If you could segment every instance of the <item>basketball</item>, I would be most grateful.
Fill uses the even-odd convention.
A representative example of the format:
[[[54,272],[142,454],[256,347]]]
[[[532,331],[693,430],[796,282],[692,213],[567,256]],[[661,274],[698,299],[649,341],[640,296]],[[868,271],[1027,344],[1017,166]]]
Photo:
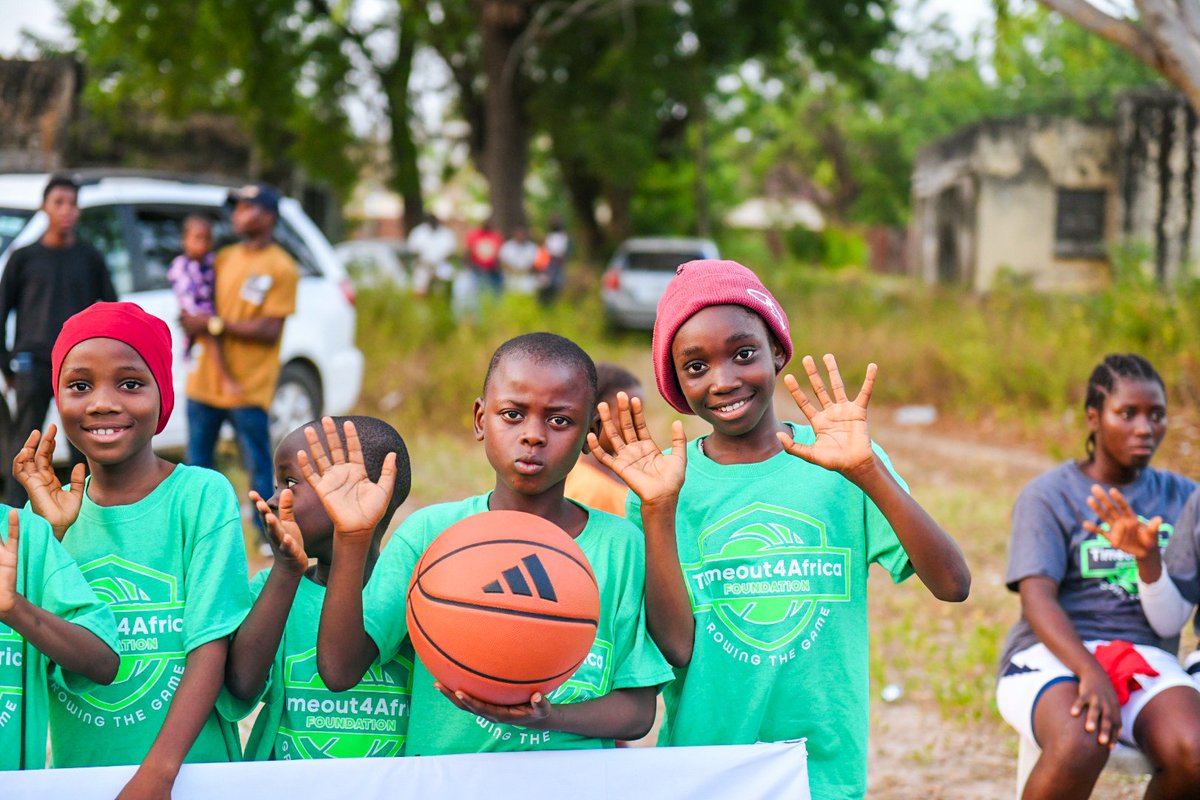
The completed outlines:
[[[549,693],[573,674],[587,656],[596,635],[600,607],[597,581],[581,549],[565,531],[541,517],[517,511],[488,511],[465,518],[444,530],[421,555],[408,588],[406,611],[409,635],[419,658],[443,686],[501,706],[527,703],[534,692]]]

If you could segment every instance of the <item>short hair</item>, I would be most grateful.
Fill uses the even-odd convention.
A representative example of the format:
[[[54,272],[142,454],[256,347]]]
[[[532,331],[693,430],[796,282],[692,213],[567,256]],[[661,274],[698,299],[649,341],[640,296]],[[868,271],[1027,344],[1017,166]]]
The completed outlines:
[[[1104,401],[1115,389],[1117,381],[1121,379],[1156,383],[1166,393],[1166,387],[1161,377],[1148,360],[1137,354],[1108,354],[1100,364],[1095,367],[1088,381],[1084,404],[1085,412],[1089,409],[1102,410]],[[1089,433],[1085,447],[1090,461],[1094,458],[1095,444],[1095,433]]]
[[[601,362],[596,364],[597,382],[597,398],[602,399],[618,391],[641,387],[641,381],[631,372],[622,366],[609,362]]]
[[[527,358],[537,363],[547,363],[567,365],[576,369],[581,373],[590,392],[588,407],[593,413],[598,397],[598,383],[596,366],[591,358],[579,345],[567,338],[548,332],[535,332],[521,335],[507,341],[498,347],[491,359],[483,383],[483,392],[486,393],[492,374],[505,359],[516,356]]]
[[[43,192],[42,199],[43,205],[54,188],[65,188],[71,190],[77,197],[80,189],[79,183],[72,176],[64,174],[55,174],[49,178]]]
[[[201,212],[190,212],[184,218],[180,229],[185,230],[192,224],[201,224],[207,227],[211,232],[215,226],[215,220],[210,216]]]
[[[382,472],[383,464],[388,453],[396,453],[396,476],[388,506],[377,527],[377,531],[385,531],[399,506],[408,498],[411,487],[411,461],[405,444],[400,434],[392,425],[378,418],[364,415],[332,416],[343,446],[345,442],[344,423],[348,421],[354,424],[362,449],[365,467],[369,478],[373,481],[378,481]],[[313,427],[324,442],[324,431],[320,420],[312,420],[297,430]]]

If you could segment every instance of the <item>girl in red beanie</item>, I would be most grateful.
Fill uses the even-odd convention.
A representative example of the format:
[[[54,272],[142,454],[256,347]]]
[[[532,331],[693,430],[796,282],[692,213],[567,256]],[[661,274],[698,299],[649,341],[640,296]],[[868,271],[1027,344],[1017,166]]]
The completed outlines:
[[[214,704],[223,682],[228,638],[251,606],[241,524],[233,487],[217,472],[170,463],[154,454],[151,438],[165,426],[173,406],[170,335],[166,324],[131,303],[98,303],[68,319],[51,351],[55,398],[66,437],[86,456],[89,478],[78,464],[67,490],[59,485],[51,465],[56,430],[52,425],[43,438],[34,430],[14,462],[14,474],[28,492],[33,511],[47,520],[94,590],[115,612],[121,666],[113,684],[81,691],[55,683],[51,691],[50,722],[54,767],[140,765],[119,797],[168,797],[182,762],[237,760],[241,755],[236,727],[216,714]]]
[[[866,413],[877,368],[871,363],[858,396],[848,397],[834,358],[827,354],[828,386],[810,356],[803,362],[818,403],[814,406],[791,375],[784,381],[811,428],[780,421],[774,407],[776,377],[793,353],[786,314],[753,272],[732,261],[696,261],[681,265],[659,304],[653,339],[654,370],[661,395],[679,412],[695,414],[712,426],[712,432],[686,445],[686,479],[678,495],[674,541],[647,535],[647,628],[676,670],[676,680],[664,690],[667,718],[660,744],[700,745],[807,739],[812,797],[832,800],[862,798],[866,787],[868,705],[866,576],[869,563],[879,563],[898,582],[915,572],[938,599],[961,602],[968,595],[970,576],[960,549],[907,492],[883,451],[870,442]],[[640,471],[626,470],[629,483],[669,469],[679,454],[663,455],[648,439],[638,403],[621,398],[618,407],[621,431],[606,408],[602,415],[616,452],[604,454],[592,438],[593,454],[607,464],[643,463]],[[639,497],[631,493],[626,518],[642,520]],[[660,480],[664,508],[672,487]]]

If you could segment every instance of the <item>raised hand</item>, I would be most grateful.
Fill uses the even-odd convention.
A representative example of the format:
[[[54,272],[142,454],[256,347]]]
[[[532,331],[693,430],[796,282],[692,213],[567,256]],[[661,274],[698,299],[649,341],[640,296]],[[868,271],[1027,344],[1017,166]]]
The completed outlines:
[[[374,483],[370,480],[365,467],[360,440],[352,422],[346,421],[343,426],[346,442],[344,449],[332,417],[323,417],[322,426],[329,449],[328,454],[313,426],[305,427],[304,432],[312,457],[302,450],[297,453],[297,459],[304,477],[320,498],[335,528],[335,534],[370,537],[386,510],[393,491],[396,473],[396,454],[388,453],[382,466],[379,482]]]
[[[19,547],[19,512],[15,509],[10,509],[8,516],[8,537],[0,551],[0,618],[12,610],[17,602],[18,551]]]
[[[1107,531],[1090,521],[1083,521],[1083,527],[1089,532],[1103,536],[1115,547],[1140,559],[1159,554],[1159,530],[1163,517],[1157,516],[1147,522],[1143,522],[1134,511],[1117,488],[1113,488],[1106,494],[1101,486],[1094,484],[1087,500],[1088,507],[1109,527]]]
[[[250,491],[249,495],[264,520],[275,559],[274,567],[296,575],[303,574],[307,569],[309,560],[304,548],[303,535],[294,518],[293,505],[294,497],[291,489],[285,489],[280,493],[278,515],[271,511],[268,505],[256,491]]]
[[[589,433],[587,440],[592,455],[602,464],[617,474],[646,505],[676,497],[683,485],[686,469],[686,439],[681,421],[675,420],[672,425],[672,452],[668,455],[663,453],[652,439],[645,421],[641,399],[617,392],[617,421],[613,419],[612,411],[607,403],[601,402],[598,407],[602,425],[614,451],[610,454],[602,449],[597,434]]]
[[[27,492],[33,511],[51,524],[55,537],[61,541],[67,530],[77,519],[82,503],[86,470],[84,464],[78,464],[73,467],[70,478],[70,490],[64,490],[55,473],[52,461],[55,448],[56,426],[51,424],[43,437],[36,429],[29,436],[13,462],[13,475]]]
[[[552,705],[541,693],[534,693],[527,704],[505,706],[493,704],[473,697],[461,691],[451,691],[438,682],[433,685],[452,703],[459,708],[494,723],[508,724],[528,727],[549,717]]]
[[[868,365],[863,385],[854,400],[849,400],[835,359],[831,354],[825,354],[824,361],[829,376],[832,398],[811,356],[804,356],[803,364],[820,407],[815,407],[792,374],[784,377],[785,385],[813,429],[815,440],[811,445],[796,443],[789,434],[781,432],[777,435],[785,450],[791,454],[822,467],[848,475],[871,465],[874,458],[867,423],[867,409],[877,370],[875,363]]]

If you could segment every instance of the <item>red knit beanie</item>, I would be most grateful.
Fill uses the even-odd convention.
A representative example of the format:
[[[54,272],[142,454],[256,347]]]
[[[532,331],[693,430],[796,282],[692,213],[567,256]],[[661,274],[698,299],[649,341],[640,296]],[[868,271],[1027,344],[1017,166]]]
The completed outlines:
[[[81,342],[95,338],[110,338],[127,344],[142,357],[154,378],[160,395],[160,411],[155,434],[163,430],[173,409],[174,401],[171,336],[167,324],[131,302],[98,302],[69,318],[60,332],[52,349],[53,390],[57,401],[59,393],[59,378],[63,362],[70,351]]]
[[[680,327],[689,319],[704,308],[719,305],[740,305],[760,316],[784,351],[784,366],[791,359],[793,350],[787,317],[781,306],[752,271],[737,262],[724,260],[695,260],[680,265],[659,302],[653,333],[652,350],[656,381],[661,395],[677,412],[692,414],[677,378],[671,353],[673,339]]]

